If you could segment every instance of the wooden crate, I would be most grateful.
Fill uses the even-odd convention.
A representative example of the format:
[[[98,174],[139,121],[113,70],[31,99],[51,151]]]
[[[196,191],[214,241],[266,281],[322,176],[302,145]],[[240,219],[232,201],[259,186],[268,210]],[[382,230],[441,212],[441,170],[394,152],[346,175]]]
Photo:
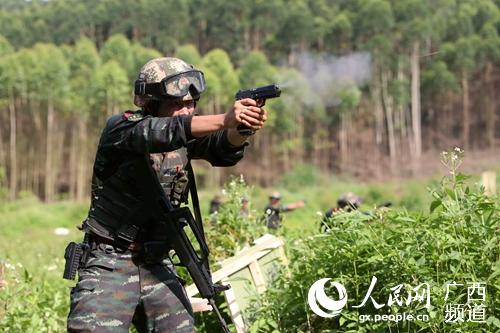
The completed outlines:
[[[256,240],[254,245],[235,256],[226,260],[221,264],[222,268],[212,274],[213,282],[221,282],[225,284],[229,283],[232,287],[224,293],[228,305],[232,320],[238,333],[245,332],[244,311],[250,306],[249,302],[259,294],[265,292],[269,283],[271,283],[282,265],[287,265],[288,263],[284,250],[284,244],[283,240],[270,234],[267,234]],[[187,293],[190,298],[195,312],[204,311],[210,311],[211,308],[204,299],[193,297],[199,293],[195,285],[191,284],[186,289]]]

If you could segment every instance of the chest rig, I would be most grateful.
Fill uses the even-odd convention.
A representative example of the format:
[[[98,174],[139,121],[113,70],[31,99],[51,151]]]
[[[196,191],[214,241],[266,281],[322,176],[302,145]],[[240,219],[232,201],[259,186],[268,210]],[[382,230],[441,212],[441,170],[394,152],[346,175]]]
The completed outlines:
[[[111,164],[105,163],[107,167],[93,176],[91,208],[88,217],[83,224],[84,230],[119,244],[128,244],[135,241],[150,240],[161,240],[155,230],[157,221],[148,208],[149,201],[154,200],[150,195],[149,190],[150,184],[145,184],[146,179],[141,179],[138,168],[144,168],[144,155],[125,156],[124,159]],[[195,186],[194,176],[190,165],[186,147],[172,152],[149,154],[149,160],[162,188],[174,208],[188,201],[190,185]],[[196,192],[194,187],[190,194]],[[197,197],[192,202],[198,202]]]
[[[159,180],[161,186],[166,195],[170,200],[172,206],[179,207],[182,203],[187,204],[188,200],[189,184],[189,171],[185,169],[189,161],[187,155],[187,149],[184,147],[172,152],[150,154],[150,158],[152,162],[152,166]]]

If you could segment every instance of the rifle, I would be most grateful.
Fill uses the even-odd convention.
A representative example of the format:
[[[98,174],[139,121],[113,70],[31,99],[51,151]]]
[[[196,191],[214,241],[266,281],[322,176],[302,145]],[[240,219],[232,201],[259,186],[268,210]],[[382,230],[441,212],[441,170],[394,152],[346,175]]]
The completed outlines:
[[[253,88],[246,90],[239,90],[236,94],[234,99],[239,100],[246,98],[250,98],[260,102],[259,106],[261,107],[265,105],[266,99],[275,98],[279,97],[281,93],[281,90],[279,86],[275,84],[271,84],[271,85]],[[256,132],[242,124],[237,127],[240,134],[244,136],[248,136],[252,135]]]
[[[165,193],[152,167],[148,157],[144,156],[143,162],[147,166],[139,165],[135,170],[141,180],[139,186],[153,185],[153,188],[142,188],[147,197],[153,216],[158,217],[159,229],[164,234],[168,244],[178,257],[182,266],[186,267],[201,296],[208,301],[221,324],[224,333],[230,333],[226,323],[214,301],[216,294],[230,288],[230,286],[213,283],[208,263],[209,250],[205,240],[200,218],[197,213],[197,219],[194,218],[188,207],[174,208]],[[189,227],[193,233],[199,246],[201,256],[197,253],[184,230],[185,227]],[[193,202],[194,207],[197,204]],[[188,173],[192,176],[192,172]],[[193,201],[197,200],[193,197]],[[188,169],[191,169],[189,164]]]

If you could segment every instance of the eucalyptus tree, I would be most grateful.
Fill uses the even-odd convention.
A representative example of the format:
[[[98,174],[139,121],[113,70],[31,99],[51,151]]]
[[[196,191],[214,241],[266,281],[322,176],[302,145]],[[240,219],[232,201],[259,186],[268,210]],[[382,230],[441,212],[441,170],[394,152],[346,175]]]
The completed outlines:
[[[453,132],[456,113],[451,102],[453,100],[452,95],[456,93],[460,90],[458,78],[450,68],[447,63],[442,60],[436,59],[423,68],[422,73],[422,96],[426,97],[423,101],[423,106],[428,110],[428,114],[435,114],[438,112],[442,115],[435,123],[435,127],[444,137],[453,138],[454,134]]]
[[[341,171],[346,171],[353,154],[354,149],[349,149],[349,140],[348,133],[353,119],[352,114],[353,110],[358,107],[361,99],[361,90],[354,83],[345,85],[335,94],[339,98],[340,104],[336,107],[336,111],[340,119],[339,144],[340,152],[340,167]]]
[[[307,126],[307,119],[314,119],[314,114],[324,114],[324,108],[321,103],[321,99],[317,96],[308,81],[300,71],[292,68],[278,68],[276,78],[282,89],[282,96],[278,99],[272,100],[272,107],[269,113],[269,119],[266,124],[271,130],[276,132],[287,139],[279,143],[276,148],[280,152],[282,152],[284,170],[288,170],[295,165],[305,162],[306,154],[306,148],[313,147],[314,134],[309,132]]]
[[[202,62],[202,66],[212,71],[215,75],[223,80],[222,88],[219,96],[216,96],[216,108],[218,113],[229,106],[234,99],[234,96],[239,87],[238,76],[230,59],[228,54],[223,49],[214,49],[204,55]]]
[[[266,43],[268,52],[276,62],[281,57],[287,57],[287,61],[289,65],[295,65],[297,61],[297,54],[308,51],[309,47],[316,38],[315,34],[314,17],[307,2],[303,0],[292,0],[286,3],[286,9],[283,13],[284,17],[279,21],[278,28],[274,37]]]
[[[196,67],[202,63],[202,58],[198,50],[194,44],[186,44],[180,46],[176,49],[175,56],[185,61],[190,64],[192,64]]]
[[[46,201],[53,201],[55,197],[56,176],[60,165],[57,165],[56,160],[61,158],[58,154],[62,152],[62,135],[64,134],[61,127],[57,126],[56,111],[56,107],[62,100],[64,96],[68,92],[69,70],[69,66],[67,60],[61,50],[52,44],[36,44],[33,49],[36,60],[42,70],[38,75],[39,82],[36,86],[36,96],[47,106],[46,123],[46,139],[45,174],[44,195]]]
[[[131,46],[131,52],[133,56],[132,75],[135,80],[137,74],[142,66],[147,62],[152,59],[162,57],[162,54],[157,50],[150,48],[145,47],[138,43],[133,43]]]
[[[17,57],[22,73],[19,77],[18,86],[19,95],[18,96],[18,103],[14,103],[21,110],[20,115],[28,117],[29,137],[39,143],[42,148],[47,136],[46,132],[44,128],[42,100],[39,93],[42,78],[42,74],[44,70],[42,63],[38,60],[38,56],[32,47],[29,49],[20,49],[17,53]],[[36,195],[43,196],[44,191],[43,187],[44,183],[44,164],[46,156],[43,149],[35,149],[35,146],[27,144],[20,136],[16,141],[16,145],[26,145],[28,148],[24,150],[28,153],[24,156],[29,160],[31,175],[31,187]],[[18,128],[20,131],[27,130],[26,126]]]
[[[11,68],[9,65],[10,60],[8,59],[8,55],[12,54],[14,50],[12,46],[8,40],[4,36],[0,35],[0,84],[3,88],[0,90],[4,92],[4,96],[0,97],[2,101],[1,106],[5,100],[5,102],[10,105],[10,101],[9,94],[5,94],[11,87],[12,83],[10,82],[11,76],[9,72]],[[0,125],[0,165],[7,166],[6,148],[4,147],[3,136],[3,129]],[[15,126],[12,126],[12,119],[10,119],[9,124],[10,140],[13,140],[13,136],[15,138]],[[10,195],[11,199],[13,195],[11,190]],[[7,170],[1,170],[0,172],[4,172]],[[12,157],[10,157],[10,161],[12,162]],[[15,196],[15,189],[14,191],[13,191]]]
[[[90,172],[90,147],[94,145],[93,140],[89,140],[88,137],[95,138],[98,133],[93,133],[88,127],[89,122],[93,116],[92,112],[96,104],[96,100],[93,84],[97,69],[99,68],[101,61],[99,54],[93,42],[89,39],[85,37],[81,37],[72,48],[68,56],[70,71],[70,123],[71,132],[76,134],[71,136],[70,150],[69,155],[69,192],[72,197],[78,200],[82,200],[86,197]]]
[[[277,70],[269,63],[265,55],[259,51],[251,51],[246,57],[242,59],[241,65],[237,72],[238,74],[240,85],[243,89],[249,89],[270,84],[276,81]],[[261,167],[267,170],[278,169],[278,161],[272,159],[277,155],[279,142],[286,140],[286,137],[277,132],[276,127],[271,126],[263,129],[255,138],[255,148],[259,153],[260,159],[256,163],[262,163]],[[262,178],[259,179],[260,182],[268,185],[273,176],[272,172],[261,173]],[[272,99],[266,104],[266,109],[271,116],[276,119],[275,111],[273,107]],[[285,120],[286,116],[280,114],[279,119]],[[277,122],[269,122],[275,124]]]
[[[104,44],[100,51],[100,55],[103,63],[110,61],[114,61],[120,65],[127,75],[130,81],[134,79],[137,73],[134,72],[135,68],[135,64],[130,42],[123,34],[117,34],[110,37]]]
[[[144,0],[140,2],[130,1],[137,4],[138,9],[132,13],[129,20],[131,25],[134,36],[134,40],[140,42],[143,46],[155,48],[165,55],[171,55],[179,43],[187,42],[186,37],[192,28],[193,21],[189,14],[189,8],[190,2],[183,0]]]
[[[0,57],[10,54],[14,52],[14,49],[10,42],[2,35],[0,35]]]
[[[486,86],[484,93],[484,106],[486,114],[486,141],[490,148],[494,148],[495,140],[496,108],[497,108],[495,89],[494,71],[495,65],[500,59],[500,39],[498,31],[498,27],[500,27],[500,11],[496,3],[490,0],[482,0],[477,2],[478,10],[477,16],[480,23],[478,29],[478,33],[481,40],[479,45],[478,54],[479,62],[483,67],[482,74],[483,82]]]
[[[268,0],[266,1],[259,1],[247,2],[247,7],[249,11],[248,15],[241,20],[243,27],[244,38],[240,41],[244,43],[244,51],[257,50],[265,51],[269,42],[274,39],[278,38],[282,38],[282,36],[276,34],[283,23],[287,12],[287,3],[283,0]]]
[[[15,199],[18,191],[18,176],[17,131],[18,126],[16,105],[16,101],[22,88],[23,70],[20,65],[16,53],[11,53],[0,56],[0,103],[3,109],[4,104],[8,110],[9,123],[9,163],[7,164],[6,150],[3,141],[3,129],[0,125],[0,164],[8,168],[8,177],[9,197],[11,200]]]
[[[132,86],[129,81],[126,70],[115,60],[110,60],[99,67],[94,79],[94,95],[97,99],[96,104],[100,106],[98,110],[100,113],[99,121],[103,122],[105,117],[106,118],[118,113],[123,109],[131,106],[132,96]]]
[[[370,51],[372,58],[372,82],[370,86],[370,92],[374,110],[375,120],[375,142],[378,146],[382,146],[384,135],[384,121],[389,115],[389,123],[392,124],[392,113],[391,102],[387,100],[388,94],[384,93],[387,89],[387,85],[391,77],[390,68],[392,61],[391,57],[394,49],[393,39],[394,41],[393,31],[395,24],[395,19],[393,9],[390,2],[386,0],[371,0],[357,2],[351,6],[350,11],[356,14],[352,17],[354,29],[353,36],[355,46]],[[389,149],[392,159],[395,159],[394,138],[392,127],[388,127],[388,133]],[[378,155],[379,151],[377,148],[376,152]]]
[[[234,100],[234,96],[238,88],[238,77],[233,65],[227,53],[221,49],[214,49],[203,56],[200,69],[205,72],[207,80],[207,85],[210,90],[208,96],[204,96],[201,107],[208,113],[224,113]],[[221,170],[216,168],[210,172],[211,182],[217,184],[221,184]]]
[[[477,11],[477,9],[472,3],[464,2],[459,4],[456,10],[456,14],[449,22],[448,41],[442,45],[440,57],[450,65],[460,78],[462,94],[462,142],[464,149],[468,150],[469,146],[471,119],[470,118],[470,95],[469,80],[475,68],[478,55],[478,51],[481,41],[480,37],[476,33],[474,22]]]

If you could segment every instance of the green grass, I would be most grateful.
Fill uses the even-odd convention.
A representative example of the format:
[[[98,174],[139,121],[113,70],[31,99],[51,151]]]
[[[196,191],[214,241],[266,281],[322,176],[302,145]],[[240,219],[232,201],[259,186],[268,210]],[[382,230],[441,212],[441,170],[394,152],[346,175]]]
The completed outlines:
[[[13,202],[0,205],[0,228],[2,232],[0,236],[0,262],[5,261],[15,264],[19,269],[21,265],[34,275],[41,275],[62,280],[63,259],[65,246],[69,241],[81,238],[81,233],[76,228],[85,215],[88,205],[83,203],[65,202],[50,204],[44,204],[32,197]],[[58,227],[69,228],[69,234],[64,236],[56,235],[53,230]]]

